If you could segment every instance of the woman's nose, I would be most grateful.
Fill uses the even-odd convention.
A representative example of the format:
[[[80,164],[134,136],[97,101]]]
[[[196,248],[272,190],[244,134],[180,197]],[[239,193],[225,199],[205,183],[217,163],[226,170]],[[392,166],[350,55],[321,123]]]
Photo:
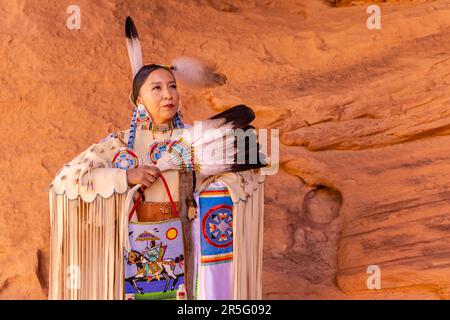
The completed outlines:
[[[169,100],[173,99],[172,98],[172,96],[169,90],[166,88],[164,91],[164,99]]]

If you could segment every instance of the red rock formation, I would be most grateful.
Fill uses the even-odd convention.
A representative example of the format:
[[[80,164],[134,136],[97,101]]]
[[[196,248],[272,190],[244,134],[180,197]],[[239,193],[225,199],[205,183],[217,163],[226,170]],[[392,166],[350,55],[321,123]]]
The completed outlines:
[[[0,10],[1,129],[3,157],[0,190],[0,298],[45,299],[48,291],[49,223],[47,188],[52,178],[65,162],[112,131],[127,128],[131,116],[127,98],[130,90],[130,72],[123,34],[123,21],[127,15],[132,15],[139,27],[146,62],[166,63],[178,55],[185,54],[216,62],[229,79],[227,85],[209,90],[195,91],[180,87],[186,120],[205,117],[236,103],[244,102],[256,109],[259,127],[280,128],[282,167],[278,175],[268,179],[266,187],[264,298],[310,299],[315,298],[383,299],[396,298],[449,298],[450,230],[448,173],[450,168],[447,146],[450,130],[450,4],[446,1],[389,1],[381,6],[382,30],[367,30],[366,5],[334,8],[323,1],[239,1],[201,0],[189,2],[169,1],[118,1],[78,1],[81,11],[81,30],[66,29],[67,4],[55,1],[3,1]],[[381,270],[381,290],[367,289],[368,265],[378,265]],[[357,4],[363,1],[327,1],[342,5]]]

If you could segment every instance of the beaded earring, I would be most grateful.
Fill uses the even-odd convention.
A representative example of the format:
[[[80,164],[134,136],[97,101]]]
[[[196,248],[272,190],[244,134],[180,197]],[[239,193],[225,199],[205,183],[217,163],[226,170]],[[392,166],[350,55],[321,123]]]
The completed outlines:
[[[142,127],[142,126],[146,126],[147,130],[150,125],[151,121],[151,117],[150,117],[146,108],[141,102],[137,107],[137,113],[136,124]]]
[[[136,154],[133,149],[134,145],[134,142],[136,134],[136,120],[138,109],[138,107],[135,107],[133,113],[132,120],[130,126],[130,135],[128,141],[127,146],[119,149],[114,156],[112,162],[114,168],[118,168],[120,169],[127,170],[130,168],[134,168],[139,166],[139,160]]]

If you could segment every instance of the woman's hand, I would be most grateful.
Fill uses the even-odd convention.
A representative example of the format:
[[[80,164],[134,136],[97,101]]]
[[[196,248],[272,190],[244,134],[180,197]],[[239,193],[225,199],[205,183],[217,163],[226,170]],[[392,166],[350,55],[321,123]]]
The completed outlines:
[[[126,173],[128,184],[131,185],[141,184],[142,186],[149,187],[157,180],[161,173],[157,167],[153,166],[144,165],[139,167],[127,170],[127,173]]]

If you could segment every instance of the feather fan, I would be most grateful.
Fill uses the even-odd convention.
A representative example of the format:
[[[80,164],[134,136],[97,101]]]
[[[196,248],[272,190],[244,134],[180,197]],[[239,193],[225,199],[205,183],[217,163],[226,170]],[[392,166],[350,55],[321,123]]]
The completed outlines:
[[[156,165],[161,171],[171,170],[172,169],[197,172],[203,176],[215,175],[220,173],[242,171],[264,167],[267,165],[265,156],[261,153],[254,128],[248,124],[255,118],[254,110],[244,105],[237,105],[204,121],[201,122],[201,131],[199,132],[198,123],[190,128],[184,130],[180,137],[169,145],[168,150],[162,154]]]

